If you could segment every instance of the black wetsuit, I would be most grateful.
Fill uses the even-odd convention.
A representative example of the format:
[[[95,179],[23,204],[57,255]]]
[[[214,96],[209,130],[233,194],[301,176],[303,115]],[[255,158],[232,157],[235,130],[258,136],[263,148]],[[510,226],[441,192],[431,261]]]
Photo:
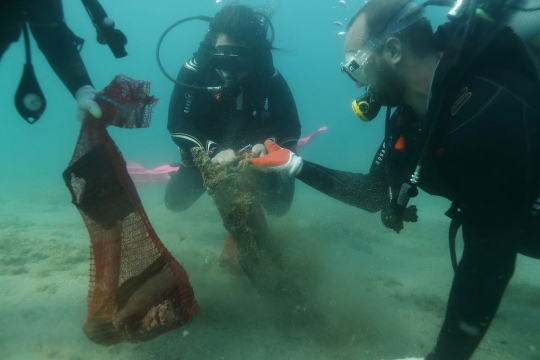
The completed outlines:
[[[19,39],[21,34],[21,22],[27,21],[34,38],[52,68],[73,96],[80,87],[92,84],[84,64],[77,49],[76,40],[83,40],[76,37],[65,24],[61,0],[3,0],[0,5],[0,58],[10,45]]]
[[[184,211],[205,191],[200,173],[193,164],[190,149],[194,147],[204,147],[211,157],[223,150],[231,149],[236,151],[250,145],[261,144],[268,139],[272,139],[281,146],[291,149],[295,147],[300,135],[300,124],[296,107],[292,94],[285,80],[279,72],[272,67],[271,71],[267,71],[259,76],[243,81],[243,92],[237,97],[197,90],[176,85],[170,101],[168,129],[182,156],[182,167],[171,179],[167,187],[165,202],[168,208],[174,211]],[[290,207],[294,192],[294,180],[275,174],[258,174],[257,189],[263,206],[271,213],[277,215],[284,215]],[[177,79],[183,83],[201,86],[220,86],[223,82],[214,69],[201,70],[195,59],[190,59],[181,69]]]
[[[483,21],[477,23],[475,41],[467,45],[465,54],[476,54],[462,62],[459,70],[451,70],[452,58],[455,53],[448,38],[457,25],[441,27],[437,34],[444,53],[435,72],[427,115],[438,114],[439,118],[435,140],[427,150],[429,154],[422,170],[420,187],[430,194],[443,196],[459,206],[463,228],[464,250],[456,272],[449,297],[446,315],[435,349],[427,358],[431,360],[463,360],[471,357],[494,317],[505,289],[513,273],[518,252],[540,259],[540,220],[529,213],[540,189],[540,84],[531,59],[526,56],[519,40],[510,30]],[[397,185],[410,178],[425,143],[426,131],[409,107],[400,107],[393,115],[389,124],[387,146],[379,149],[369,174],[354,174],[327,169],[306,161],[297,179],[337,199],[371,212],[382,210],[388,206],[388,187],[392,186],[395,194]],[[395,146],[401,136],[400,145],[406,146]]]

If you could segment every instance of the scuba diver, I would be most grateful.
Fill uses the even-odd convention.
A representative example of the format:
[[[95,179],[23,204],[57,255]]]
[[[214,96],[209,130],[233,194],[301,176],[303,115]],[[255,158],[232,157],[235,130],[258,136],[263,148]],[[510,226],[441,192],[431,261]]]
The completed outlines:
[[[209,30],[196,53],[180,69],[170,101],[168,125],[172,140],[177,145],[182,158],[182,165],[178,172],[172,176],[167,186],[165,197],[166,206],[173,211],[180,212],[190,207],[205,191],[201,174],[193,162],[190,148],[203,147],[215,164],[222,164],[234,158],[236,151],[250,148],[255,155],[263,155],[267,152],[262,142],[269,139],[294,152],[301,128],[295,102],[285,79],[273,66],[272,53],[273,28],[269,16],[242,5],[227,5],[221,9],[209,23]],[[256,189],[264,208],[273,215],[282,216],[290,209],[294,193],[294,179],[280,174],[257,174]],[[270,29],[272,34],[271,39],[267,38]]]
[[[398,232],[403,228],[403,222],[417,221],[416,208],[408,205],[409,198],[416,196],[419,188],[432,195],[442,196],[453,202],[447,216],[452,217],[451,235],[462,225],[464,245],[462,257],[456,267],[445,316],[435,347],[424,360],[463,360],[471,358],[494,318],[504,292],[513,274],[518,253],[540,260],[540,84],[537,59],[531,50],[510,27],[480,15],[475,3],[465,11],[470,16],[461,16],[439,27],[435,35],[423,12],[424,6],[419,6],[409,0],[378,0],[366,3],[350,22],[345,42],[345,60],[341,69],[360,87],[368,86],[368,94],[354,101],[353,110],[365,120],[373,119],[381,106],[387,106],[386,134],[368,174],[357,174],[328,169],[304,160],[287,150],[267,141],[268,155],[249,160],[254,167],[265,172],[276,172],[293,176],[332,197],[370,212],[380,211],[384,225]]]
[[[34,73],[31,61],[30,42],[27,26],[29,26],[33,36],[50,65],[77,102],[77,119],[81,122],[87,112],[97,118],[101,117],[101,109],[94,100],[95,90],[79,52],[85,40],[76,36],[66,25],[61,0],[4,0],[0,6],[0,58],[12,43],[18,41],[22,32],[24,37],[26,54],[26,62],[20,84],[15,97],[15,104],[18,111],[23,118],[31,124],[35,123],[44,112],[46,105],[46,101]],[[123,49],[127,40],[121,31],[114,29],[114,23],[107,15],[97,0],[82,0],[98,32],[98,41],[108,44],[118,58],[127,55]]]

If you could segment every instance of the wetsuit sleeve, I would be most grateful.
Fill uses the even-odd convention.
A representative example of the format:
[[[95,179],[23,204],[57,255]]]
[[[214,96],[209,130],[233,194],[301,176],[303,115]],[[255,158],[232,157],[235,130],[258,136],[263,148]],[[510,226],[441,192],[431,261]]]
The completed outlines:
[[[516,74],[477,75],[467,81],[455,100],[448,124],[448,139],[450,153],[455,157],[459,188],[458,203],[462,211],[464,251],[452,284],[445,318],[434,353],[428,358],[437,360],[458,359],[469,359],[493,320],[505,289],[513,273],[521,235],[523,230],[523,220],[532,204],[533,184],[535,189],[538,182],[538,135],[539,112],[532,107],[538,101],[526,100],[538,92],[537,86]]]
[[[168,129],[174,142],[179,148],[182,155],[183,161],[192,159],[190,149],[194,147],[204,147],[210,156],[216,155],[218,151],[218,145],[202,132],[197,125],[204,119],[206,110],[210,108],[208,101],[208,94],[204,91],[197,91],[177,84],[174,88],[169,105],[168,122]],[[183,65],[177,77],[178,81],[191,85],[202,86],[202,75],[199,71],[195,60],[191,59]]]
[[[0,60],[5,52],[12,43],[18,41],[21,31],[19,23],[22,16],[20,9],[21,4],[20,4],[19,0],[5,0],[0,3]]]
[[[384,172],[378,170],[379,165],[374,162],[372,169],[369,174],[353,173],[329,169],[319,165],[304,160],[302,169],[296,178],[327,195],[345,203],[373,213],[382,210],[383,206],[389,202],[385,176]]]
[[[301,134],[301,128],[297,108],[291,90],[283,77],[278,71],[272,79],[269,96],[269,100],[271,109],[271,118],[267,120],[272,122],[270,128],[270,135],[276,139],[276,143],[281,146],[293,150]]]
[[[24,6],[27,14],[27,18],[32,34],[41,50],[52,68],[73,96],[79,88],[85,85],[93,85],[74,41],[75,36],[67,26],[64,21],[64,17],[62,5],[60,0],[28,0]]]

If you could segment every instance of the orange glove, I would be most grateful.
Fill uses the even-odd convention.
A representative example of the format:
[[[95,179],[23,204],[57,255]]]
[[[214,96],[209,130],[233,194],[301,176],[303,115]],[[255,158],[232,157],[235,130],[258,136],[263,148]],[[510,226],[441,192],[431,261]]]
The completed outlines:
[[[287,149],[282,148],[270,140],[266,140],[264,144],[269,154],[255,158],[249,160],[251,164],[255,166],[255,169],[265,172],[277,172],[289,176],[296,176],[301,171],[303,163],[302,158]]]

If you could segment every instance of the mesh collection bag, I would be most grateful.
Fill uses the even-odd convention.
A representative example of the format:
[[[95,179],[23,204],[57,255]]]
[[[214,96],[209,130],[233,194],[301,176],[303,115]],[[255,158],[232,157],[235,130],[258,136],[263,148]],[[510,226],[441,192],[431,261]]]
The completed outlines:
[[[122,76],[117,76],[110,85],[96,95],[96,99],[104,114],[99,121],[90,117],[84,121],[74,153],[68,168],[64,171],[63,176],[74,203],[81,214],[89,233],[91,242],[91,264],[88,300],[88,313],[83,329],[88,338],[101,345],[110,345],[122,342],[138,342],[145,341],[190,322],[197,312],[198,308],[186,271],[174,258],[159,239],[148,219],[134,185],[127,171],[125,161],[105,127],[110,125],[124,128],[145,127],[149,126],[152,108],[158,100],[149,95],[150,83],[138,81]]]

